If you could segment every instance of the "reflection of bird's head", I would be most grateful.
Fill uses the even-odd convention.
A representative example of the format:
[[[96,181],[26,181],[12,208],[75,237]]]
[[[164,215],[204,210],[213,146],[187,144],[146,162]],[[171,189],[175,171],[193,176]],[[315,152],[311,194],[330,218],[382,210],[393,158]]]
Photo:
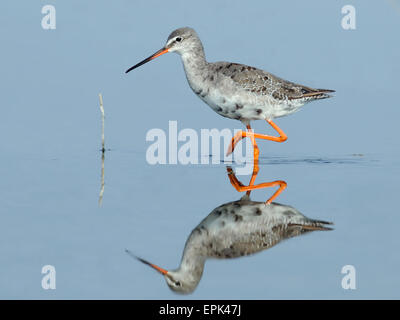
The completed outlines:
[[[198,277],[198,279],[191,277],[187,277],[185,273],[183,273],[178,270],[173,270],[175,271],[169,271],[165,276],[166,281],[170,289],[175,292],[181,294],[188,294],[194,291],[198,284],[200,279]]]
[[[196,276],[197,273],[191,274],[189,272],[185,272],[181,269],[173,270],[169,271],[162,268],[143,259],[132,254],[129,250],[125,250],[129,255],[135,258],[141,262],[149,266],[154,269],[158,272],[163,275],[170,289],[176,293],[184,294],[188,294],[194,291],[198,284],[202,274],[202,270],[201,268],[199,276]]]

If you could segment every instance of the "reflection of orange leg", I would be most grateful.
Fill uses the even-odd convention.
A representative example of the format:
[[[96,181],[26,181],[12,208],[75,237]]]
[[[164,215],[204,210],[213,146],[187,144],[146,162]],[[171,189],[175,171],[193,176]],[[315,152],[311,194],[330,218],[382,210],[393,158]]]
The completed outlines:
[[[253,186],[256,178],[259,171],[258,161],[254,161],[253,166],[253,170],[251,178],[249,184],[249,186]]]
[[[230,167],[227,166],[228,176],[232,185],[238,192],[242,192],[246,191],[249,196],[250,192],[255,189],[259,189],[269,187],[279,186],[278,190],[276,190],[274,194],[265,202],[269,204],[280,195],[280,194],[287,186],[286,182],[281,180],[254,185],[255,180],[258,172],[258,164],[256,161],[254,164],[253,173],[249,185],[245,186],[238,180],[233,171]]]
[[[259,151],[254,138],[258,138],[278,142],[283,142],[287,140],[287,135],[271,120],[265,120],[278,132],[279,136],[280,137],[266,135],[262,134],[252,133],[250,125],[247,125],[247,127],[248,131],[244,132],[245,131],[240,131],[236,133],[236,134],[232,139],[232,141],[230,147],[228,148],[227,155],[231,154],[234,151],[235,145],[245,137],[251,137],[254,148],[254,153],[255,159],[259,159],[258,158]],[[256,150],[257,147],[257,152]],[[257,158],[256,156],[257,153]]]

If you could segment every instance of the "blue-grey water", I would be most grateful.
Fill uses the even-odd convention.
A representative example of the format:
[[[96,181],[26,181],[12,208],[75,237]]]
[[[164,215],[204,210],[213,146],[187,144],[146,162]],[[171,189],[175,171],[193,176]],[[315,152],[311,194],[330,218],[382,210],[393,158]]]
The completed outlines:
[[[112,3],[69,1],[6,1],[0,2],[1,67],[0,168],[0,299],[49,299],[174,299],[178,298],[209,299],[320,299],[399,298],[400,279],[398,273],[400,266],[398,226],[400,222],[398,206],[400,162],[398,119],[400,115],[398,98],[400,45],[397,39],[400,26],[400,1],[354,1],[357,23],[355,31],[341,28],[341,9],[348,1],[267,2],[215,1],[190,2],[184,1],[116,1]],[[197,30],[203,42],[208,60],[240,62],[262,68],[287,79],[314,87],[331,88],[337,91],[334,98],[310,104],[296,114],[275,121],[290,137],[284,144],[259,140],[261,159],[257,183],[283,179],[289,186],[275,201],[294,207],[308,217],[335,222],[333,232],[317,231],[282,242],[272,248],[252,256],[227,260],[208,260],[199,287],[190,296],[179,296],[170,291],[162,276],[123,252],[127,248],[138,255],[167,269],[178,267],[185,242],[192,229],[215,208],[243,196],[230,185],[225,163],[205,165],[150,165],[146,160],[146,133],[155,127],[168,131],[168,121],[176,120],[179,128],[242,129],[239,122],[220,117],[192,93],[187,84],[178,55],[167,54],[126,75],[125,70],[162,47],[170,31],[182,26],[191,26]],[[104,96],[106,152],[104,166],[105,185],[102,206],[98,205],[101,182],[101,119],[98,100],[100,91]],[[42,6],[52,3],[56,9],[56,30],[45,30],[41,28]],[[56,289],[44,290],[41,285],[44,265],[53,265],[56,271]],[[342,289],[342,268],[351,264],[356,270],[356,289]],[[265,201],[274,190],[263,189],[252,192],[252,200]],[[266,123],[254,122],[255,132],[273,133]],[[240,176],[239,180],[246,184],[250,176]]]

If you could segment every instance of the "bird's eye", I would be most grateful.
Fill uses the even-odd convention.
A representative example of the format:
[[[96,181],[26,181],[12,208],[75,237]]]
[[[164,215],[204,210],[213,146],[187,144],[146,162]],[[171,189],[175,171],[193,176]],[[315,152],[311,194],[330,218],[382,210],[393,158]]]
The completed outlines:
[[[178,42],[179,42],[183,39],[181,37],[177,37],[175,40]]]
[[[175,285],[179,287],[181,286],[181,283],[178,281],[177,282],[176,280]]]

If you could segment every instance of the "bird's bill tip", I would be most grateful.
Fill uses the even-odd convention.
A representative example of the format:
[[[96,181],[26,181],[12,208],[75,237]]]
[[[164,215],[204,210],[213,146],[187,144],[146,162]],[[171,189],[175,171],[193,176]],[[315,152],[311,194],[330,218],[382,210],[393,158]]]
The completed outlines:
[[[124,72],[127,73],[140,66],[162,55],[170,51],[168,49],[164,47],[165,48],[163,48],[159,50],[149,57],[138,63],[127,70]]]

